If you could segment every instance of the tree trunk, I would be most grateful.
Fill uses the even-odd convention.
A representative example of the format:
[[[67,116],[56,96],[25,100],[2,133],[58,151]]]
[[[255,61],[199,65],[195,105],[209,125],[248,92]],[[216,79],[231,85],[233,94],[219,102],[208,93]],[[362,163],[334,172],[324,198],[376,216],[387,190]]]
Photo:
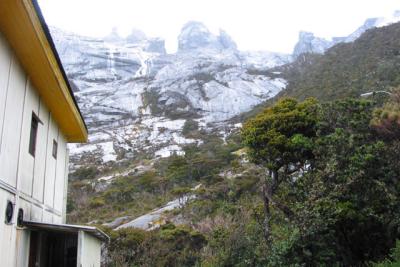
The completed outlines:
[[[264,230],[264,237],[267,243],[267,245],[269,245],[271,241],[271,231],[270,227],[271,221],[270,204],[272,204],[272,198],[271,198],[274,192],[276,191],[278,183],[278,172],[274,170],[269,170],[265,177],[263,187],[263,191],[264,213],[264,226],[263,224]],[[271,183],[268,182],[268,177],[271,177]]]
[[[264,234],[265,242],[266,240],[268,247],[270,244],[270,240],[271,242],[270,235],[270,224],[271,216],[270,212],[269,199],[267,195],[267,182],[266,180],[263,186],[263,193],[264,211],[264,215],[263,226]]]
[[[274,196],[278,188],[281,181],[279,181],[278,170],[269,170],[265,177],[263,186],[263,190],[264,216],[263,224],[264,232],[264,236],[267,243],[269,246],[271,239],[271,215],[270,208],[272,204],[277,208],[291,221],[295,221],[296,217],[293,211],[286,205],[274,199]],[[267,178],[270,177],[270,180]]]

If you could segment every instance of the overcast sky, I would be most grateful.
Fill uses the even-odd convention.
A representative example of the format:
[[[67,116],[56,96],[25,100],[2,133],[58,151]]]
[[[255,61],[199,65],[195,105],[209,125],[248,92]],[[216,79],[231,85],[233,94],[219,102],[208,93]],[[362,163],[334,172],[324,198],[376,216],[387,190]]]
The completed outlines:
[[[113,27],[117,27],[120,34],[125,37],[134,27],[143,31],[149,36],[165,38],[168,52],[174,52],[177,47],[177,37],[184,23],[190,20],[200,21],[206,24],[212,32],[216,33],[220,29],[224,29],[238,44],[239,49],[246,50],[266,50],[278,52],[291,52],[298,38],[298,32],[302,30],[314,32],[318,36],[324,37],[343,36],[348,35],[364,22],[366,18],[373,17],[388,16],[400,8],[400,0],[253,0],[38,0],[48,24],[66,30],[89,36],[103,36],[109,33]]]

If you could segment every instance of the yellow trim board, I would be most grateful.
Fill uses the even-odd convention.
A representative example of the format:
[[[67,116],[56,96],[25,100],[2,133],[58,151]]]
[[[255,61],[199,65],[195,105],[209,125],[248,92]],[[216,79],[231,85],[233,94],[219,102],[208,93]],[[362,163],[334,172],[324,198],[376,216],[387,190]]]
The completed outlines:
[[[70,91],[68,81],[65,80],[62,68],[59,64],[56,56],[42,26],[42,23],[31,0],[0,0],[0,30],[5,36],[32,83],[45,103],[66,138],[68,142],[86,142],[88,133],[84,122],[78,108],[75,103]]]

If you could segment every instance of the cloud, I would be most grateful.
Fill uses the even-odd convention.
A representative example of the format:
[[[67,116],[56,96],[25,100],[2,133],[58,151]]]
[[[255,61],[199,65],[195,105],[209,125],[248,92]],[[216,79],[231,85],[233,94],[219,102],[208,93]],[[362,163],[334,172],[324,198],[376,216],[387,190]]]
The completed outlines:
[[[96,36],[104,36],[110,32],[113,27],[117,27],[122,35],[128,35],[133,28],[140,29],[150,36],[164,37],[169,53],[177,49],[177,37],[183,24],[190,20],[202,21],[209,27],[211,31],[216,32],[221,28],[230,34],[237,43],[239,48],[245,50],[267,50],[281,52],[291,52],[296,41],[300,30],[313,31],[316,35],[324,37],[342,36],[350,33],[363,23],[366,18],[370,17],[387,15],[400,7],[397,1],[387,0],[366,1],[358,0],[338,0],[334,1],[318,0],[273,0],[140,0],[38,0],[48,24],[83,35]]]

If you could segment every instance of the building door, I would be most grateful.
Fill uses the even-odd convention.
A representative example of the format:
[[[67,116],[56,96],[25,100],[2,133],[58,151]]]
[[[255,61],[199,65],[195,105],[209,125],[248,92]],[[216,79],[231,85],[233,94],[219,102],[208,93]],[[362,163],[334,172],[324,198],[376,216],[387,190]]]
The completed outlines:
[[[30,240],[29,267],[51,267],[55,266],[60,267],[77,267],[77,255],[78,241],[76,233],[53,232],[37,231],[32,231]]]

